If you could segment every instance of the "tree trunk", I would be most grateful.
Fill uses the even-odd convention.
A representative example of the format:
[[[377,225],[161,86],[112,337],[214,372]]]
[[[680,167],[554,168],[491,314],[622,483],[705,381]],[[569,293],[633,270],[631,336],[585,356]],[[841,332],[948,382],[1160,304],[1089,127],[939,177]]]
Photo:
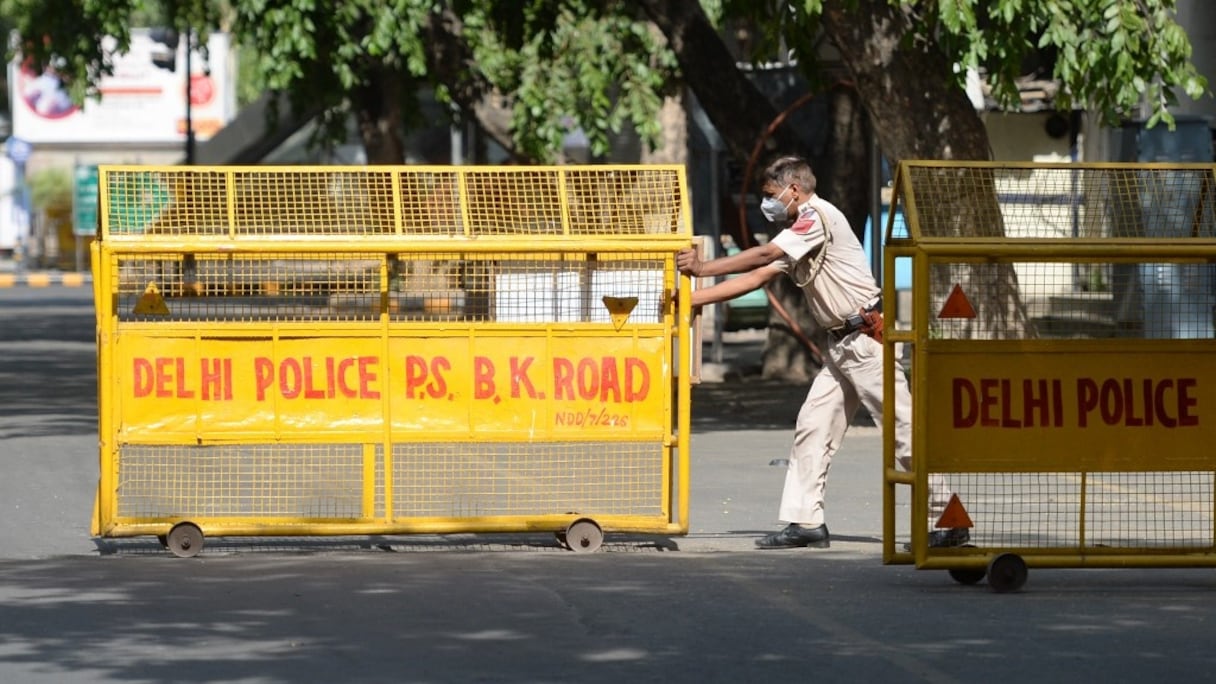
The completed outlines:
[[[906,159],[946,159],[985,160],[991,158],[986,129],[965,92],[952,78],[953,66],[930,39],[910,36],[911,23],[900,8],[891,6],[888,0],[825,0],[822,21],[823,29],[836,48],[873,121],[884,152],[895,161]]]
[[[513,111],[503,103],[504,98],[481,77],[472,55],[463,38],[463,22],[450,8],[431,13],[426,44],[428,71],[440,82],[445,84],[452,99],[464,115],[476,121],[482,130],[511,155],[517,155],[518,151],[510,127]]]
[[[888,0],[825,0],[822,27],[839,52],[876,127],[881,146],[892,161],[923,159],[989,160],[991,156],[986,129],[964,90],[952,79],[953,67],[931,37],[910,35],[911,23],[901,7],[892,7]],[[939,301],[958,283],[977,297],[977,319],[954,323],[953,337],[1021,337],[1035,334],[1021,297],[1016,274],[1010,263],[944,265],[931,271],[933,294]],[[917,205],[935,226],[950,226],[950,235],[979,237],[1005,235],[994,178],[974,173],[971,192],[935,195],[934,200]],[[956,173],[945,169],[942,174]]]
[[[373,76],[364,84],[357,87],[353,96],[353,103],[357,125],[369,165],[390,165],[401,164],[404,160],[404,147],[400,130],[403,116],[401,83],[405,75],[388,67],[381,66],[374,69]]]
[[[709,118],[736,159],[747,160],[755,144],[778,113],[762,92],[737,68],[735,59],[702,9],[698,0],[640,0],[639,3],[648,17],[662,32],[676,56],[684,82],[692,89]],[[779,130],[768,140],[768,151],[798,151],[799,139],[791,131]]]

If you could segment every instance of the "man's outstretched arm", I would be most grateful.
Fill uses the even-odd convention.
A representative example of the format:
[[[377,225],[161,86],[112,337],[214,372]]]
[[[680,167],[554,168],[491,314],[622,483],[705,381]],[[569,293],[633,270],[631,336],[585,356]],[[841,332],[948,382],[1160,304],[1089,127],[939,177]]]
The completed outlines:
[[[693,293],[691,304],[695,307],[729,300],[765,286],[771,279],[782,273],[779,269],[762,266],[737,277],[728,279],[709,287],[696,289]]]
[[[684,249],[677,253],[676,264],[681,273],[696,277],[709,277],[745,273],[772,263],[783,256],[784,252],[774,244],[770,243],[747,249],[736,254],[707,261],[702,261],[694,249]]]

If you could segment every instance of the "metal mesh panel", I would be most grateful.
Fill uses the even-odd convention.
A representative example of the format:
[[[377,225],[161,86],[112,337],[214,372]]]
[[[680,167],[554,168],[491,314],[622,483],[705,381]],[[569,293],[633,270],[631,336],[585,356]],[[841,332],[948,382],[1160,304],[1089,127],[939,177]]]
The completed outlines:
[[[577,322],[608,323],[612,318],[603,301],[604,297],[635,297],[638,301],[629,316],[630,324],[661,322],[660,307],[663,293],[665,258],[653,255],[629,255],[559,254],[554,256],[527,259],[514,255],[466,261],[461,266],[458,279],[451,280],[464,286],[457,292],[464,306],[462,319],[506,323]],[[402,292],[409,292],[413,287],[426,293],[425,280],[434,277],[432,269],[424,269],[421,280],[402,279]]]
[[[934,263],[929,264],[933,295],[930,299],[930,331],[937,339],[1013,339],[1060,338],[1210,339],[1216,335],[1216,266],[1205,264],[1149,262],[1120,263],[1098,262]],[[978,313],[975,318],[936,318],[953,291],[957,284]]]
[[[1023,474],[1001,473],[945,473],[952,490],[959,495],[975,525],[970,540],[979,547],[1124,549],[1155,548],[1211,548],[1216,542],[1213,536],[1213,472],[1062,473],[1047,472]]]
[[[1211,168],[1169,169],[1096,168],[1075,166],[1030,166],[1020,165],[946,168],[914,165],[905,167],[915,198],[915,225],[921,237],[1008,238],[1124,238],[1145,237],[1210,238],[1216,235],[1216,179]]]
[[[462,234],[465,229],[460,202],[458,173],[452,172],[426,172],[403,173],[401,180],[402,231],[407,234],[430,234],[453,235]]]
[[[361,170],[304,173],[283,171],[231,172],[216,170],[108,171],[109,231],[113,234],[178,235],[222,235],[226,234],[267,235],[385,234],[395,231],[392,173]]]
[[[225,194],[227,186],[225,174],[216,171],[183,173],[170,177],[157,171],[140,170],[109,173],[102,191],[108,203],[108,226],[110,235],[138,234],[142,235],[221,234],[226,232],[230,222]]]
[[[278,171],[235,173],[232,193],[234,226],[241,234],[315,234],[319,235],[348,234],[390,234],[394,232],[393,185],[391,172],[363,171],[335,171],[303,174]]]
[[[383,444],[375,444],[374,464],[373,516],[377,519],[382,520],[386,518],[386,454]]]
[[[691,227],[681,216],[684,205],[681,174],[674,167],[560,167],[510,168],[469,167],[461,169],[330,167],[325,170],[292,168],[106,168],[102,190],[107,206],[107,236],[236,236],[465,235],[631,235],[688,233]]]
[[[328,519],[354,519],[362,517],[363,455],[362,445],[338,444],[320,445],[250,444],[207,446],[157,446],[125,445],[118,451],[118,516],[139,518],[256,517],[282,517]]]
[[[567,177],[571,234],[674,234],[680,231],[679,212],[683,200],[676,174],[670,171],[645,170],[617,171],[609,174],[590,171],[571,171]]]
[[[465,321],[515,323],[573,322],[606,323],[612,321],[603,297],[635,297],[638,301],[628,319],[632,324],[660,322],[667,255],[641,254],[548,253],[541,255],[504,254],[408,253],[389,255],[387,291],[382,295],[381,268],[387,258],[382,255],[351,253],[296,254],[270,253],[254,255],[187,254],[113,255],[117,279],[112,280],[119,321],[197,321],[376,320],[385,306],[394,321]],[[136,307],[150,283],[157,285],[169,313],[136,313]]]
[[[395,517],[434,517],[515,515],[580,514],[661,515],[664,448],[660,444],[615,442],[559,442],[551,443],[485,443],[451,444],[416,443],[393,446],[393,500]]]
[[[382,256],[352,253],[228,255],[176,253],[113,257],[119,277],[113,280],[116,311],[120,321],[145,321],[170,322],[187,320],[204,321],[371,320],[379,316]],[[168,313],[137,314],[136,306],[150,284],[154,284],[162,295]]]
[[[1216,542],[1213,538],[1213,480],[1216,476],[1213,472],[1138,472],[1134,473],[1097,473],[1089,475],[1087,484],[1086,527],[1089,545],[1117,547],[1211,547]]]
[[[465,195],[469,214],[466,218],[472,235],[518,234],[531,235],[562,234],[563,222],[557,174],[546,171],[477,171],[465,176],[467,186]]]

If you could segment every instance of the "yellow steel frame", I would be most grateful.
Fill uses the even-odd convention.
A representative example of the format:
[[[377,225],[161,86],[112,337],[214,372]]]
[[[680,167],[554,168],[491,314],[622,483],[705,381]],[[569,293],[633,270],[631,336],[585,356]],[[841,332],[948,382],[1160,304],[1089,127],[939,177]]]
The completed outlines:
[[[1001,553],[1021,555],[1028,567],[1057,568],[1102,567],[1187,567],[1216,565],[1216,536],[1194,546],[1090,544],[1088,538],[1086,484],[1096,471],[1140,472],[1189,469],[1210,475],[1207,486],[1216,490],[1216,460],[1207,444],[1194,444],[1194,451],[1174,456],[1165,466],[1155,453],[1086,454],[1060,448],[1025,451],[1016,465],[978,450],[965,453],[943,452],[941,445],[929,443],[929,422],[949,409],[948,397],[934,396],[925,388],[933,382],[933,370],[952,355],[999,356],[1013,368],[1024,355],[1069,360],[1098,354],[1132,359],[1151,354],[1182,359],[1204,380],[1212,380],[1213,339],[936,339],[930,328],[937,315],[930,272],[936,264],[1111,263],[1216,264],[1216,228],[1211,223],[1211,206],[1205,204],[1216,184],[1216,164],[1126,164],[1104,163],[1058,164],[990,162],[905,161],[898,167],[884,250],[884,299],[897,302],[895,275],[897,262],[912,264],[912,308],[908,327],[889,322],[885,331],[884,390],[889,397],[894,391],[898,344],[911,347],[909,384],[913,394],[912,470],[896,468],[894,414],[889,410],[883,414],[883,561],[888,564],[912,564],[921,569],[980,570]],[[926,189],[912,180],[915,172],[925,170],[979,172],[1024,177],[1043,171],[1062,170],[1104,174],[1142,174],[1143,179],[1179,171],[1193,172],[1203,179],[1205,197],[1198,205],[1191,234],[1179,237],[1106,236],[1052,237],[1014,237],[960,233],[947,237],[926,227]],[[999,547],[929,548],[927,527],[929,474],[944,472],[998,476],[1008,473],[1065,474],[1079,482],[1077,543],[1042,547],[1030,543]],[[910,488],[910,551],[897,547],[897,495],[901,487]],[[1197,407],[1205,426],[1215,418],[1210,405]],[[896,210],[904,213],[907,234],[897,231]],[[1200,510],[1197,515],[1216,520],[1216,510]],[[940,194],[951,189],[934,188]]]
[[[526,167],[165,167],[121,165],[100,167],[100,234],[91,249],[98,336],[100,475],[92,526],[95,536],[165,535],[178,522],[192,522],[208,535],[248,536],[560,531],[576,519],[593,518],[604,530],[685,535],[688,530],[691,384],[695,382],[690,281],[675,270],[675,252],[692,244],[691,214],[683,165],[637,165]],[[633,424],[660,425],[610,433],[539,427],[513,428],[511,411],[486,404],[495,426],[480,428],[477,407],[437,405],[445,415],[438,429],[403,429],[423,419],[400,399],[399,370],[385,370],[377,415],[358,423],[346,420],[353,401],[331,401],[331,410],[305,424],[277,413],[262,421],[209,423],[196,394],[149,420],[131,412],[132,375],[128,356],[164,346],[201,347],[217,340],[235,347],[237,365],[249,362],[243,345],[274,350],[286,340],[315,340],[319,349],[373,344],[386,367],[402,345],[454,346],[492,356],[500,345],[515,345],[543,357],[549,350],[576,349],[597,360],[621,349],[652,349],[648,368],[659,409],[634,409]],[[433,448],[491,443],[529,459],[530,450],[563,445],[657,449],[663,462],[647,466],[632,484],[660,492],[656,509],[643,513],[602,512],[594,507],[552,513],[538,497],[535,511],[527,511],[528,500],[504,514],[395,515],[394,490],[395,464],[394,450],[425,442]],[[564,255],[611,262],[640,257],[661,264],[661,308],[653,322],[558,321],[400,320],[389,314],[394,261],[414,258],[519,259],[535,264]],[[357,515],[124,514],[128,484],[120,480],[120,454],[124,448],[236,448],[253,443],[272,446],[355,445],[362,453]],[[127,286],[122,263],[166,256],[242,256],[255,259],[272,254],[294,254],[301,259],[377,255],[378,313],[367,320],[163,320],[126,317],[119,289]],[[246,230],[242,222],[241,178],[273,176],[275,192],[299,193],[306,217],[310,193],[326,192],[318,177],[389,178],[365,204],[392,207],[392,230],[357,231],[345,226]],[[190,221],[192,206],[222,203],[178,191],[152,213],[177,212],[177,229],[135,231],[114,229],[123,211],[116,183],[129,178],[156,177],[165,187],[189,188],[193,178],[220,179],[224,225],[197,229]],[[469,178],[524,175],[540,180],[538,193],[554,189],[558,196],[528,196],[529,190],[506,190],[490,199],[518,206],[558,205],[560,230],[538,233],[522,223],[495,226],[493,232],[474,234],[467,218],[493,189],[483,182],[480,196],[470,197]],[[412,200],[413,180],[436,174],[454,178],[463,231],[430,231],[408,223],[402,207]],[[666,222],[625,225],[637,192],[648,192],[647,201],[670,209]],[[525,408],[535,413],[555,412],[556,397],[539,392]],[[555,461],[567,479],[578,480],[582,457]],[[588,494],[591,501],[613,497],[610,484]],[[283,477],[308,476],[297,469],[283,471]],[[571,212],[575,205],[583,212],[577,227]],[[358,408],[366,414],[377,401],[369,400]],[[143,486],[169,497],[153,483]]]

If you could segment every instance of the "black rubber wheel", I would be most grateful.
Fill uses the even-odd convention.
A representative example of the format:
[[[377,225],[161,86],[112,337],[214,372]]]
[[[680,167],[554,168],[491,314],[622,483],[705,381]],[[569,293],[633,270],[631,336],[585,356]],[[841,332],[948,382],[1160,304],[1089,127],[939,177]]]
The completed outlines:
[[[204,545],[204,535],[199,527],[191,523],[179,523],[172,528],[166,537],[166,546],[173,555],[182,558],[194,557],[200,553]]]
[[[167,535],[157,535],[157,539],[161,546],[168,549],[168,540]]]
[[[1016,554],[1010,553],[1003,553],[994,557],[989,563],[987,573],[989,586],[994,592],[1001,593],[1016,592],[1022,588],[1028,578],[1028,569],[1024,560]]]
[[[600,526],[593,520],[584,518],[576,521],[569,525],[565,534],[567,547],[573,551],[581,553],[588,553],[596,551],[603,545],[604,534]]]
[[[951,578],[959,584],[968,585],[974,585],[984,579],[987,573],[985,569],[974,569],[968,568],[966,569],[949,569],[948,572]]]
[[[554,534],[555,539],[559,545],[565,548],[569,548],[566,531],[555,531]]]

